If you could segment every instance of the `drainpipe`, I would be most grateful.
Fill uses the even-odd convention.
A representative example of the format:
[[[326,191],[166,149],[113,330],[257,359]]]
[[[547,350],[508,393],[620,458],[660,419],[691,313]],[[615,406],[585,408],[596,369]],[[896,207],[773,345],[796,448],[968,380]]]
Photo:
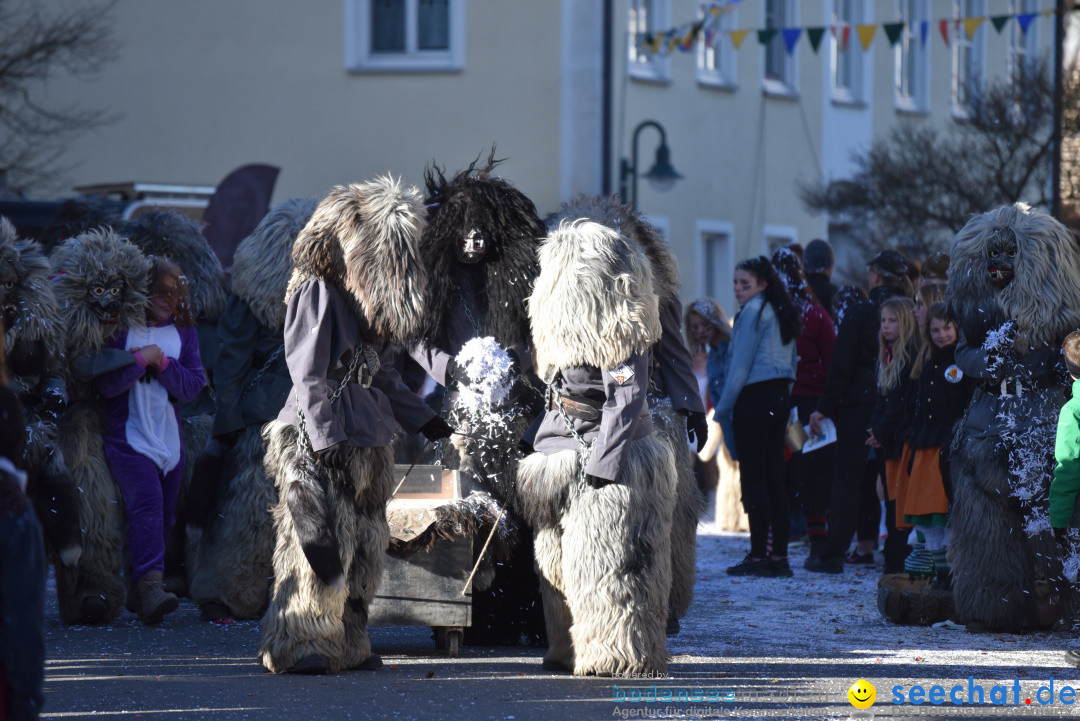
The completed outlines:
[[[603,0],[602,82],[601,103],[602,123],[601,152],[602,174],[602,194],[610,195],[612,191],[612,140],[613,130],[612,126],[613,66],[613,0]]]

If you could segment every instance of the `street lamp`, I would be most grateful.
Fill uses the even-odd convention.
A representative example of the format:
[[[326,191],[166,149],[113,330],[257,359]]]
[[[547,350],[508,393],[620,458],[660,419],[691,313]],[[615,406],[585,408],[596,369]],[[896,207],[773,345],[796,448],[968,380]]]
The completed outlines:
[[[641,131],[647,127],[654,127],[660,133],[660,143],[656,150],[656,156],[653,166],[644,176],[649,182],[651,187],[658,192],[665,192],[671,189],[677,180],[683,177],[675,170],[670,161],[670,149],[667,144],[665,130],[658,122],[651,120],[642,121],[634,130],[632,137],[632,160],[628,161],[625,157],[620,160],[620,194],[624,203],[628,203],[632,208],[636,209],[637,199],[638,139]]]

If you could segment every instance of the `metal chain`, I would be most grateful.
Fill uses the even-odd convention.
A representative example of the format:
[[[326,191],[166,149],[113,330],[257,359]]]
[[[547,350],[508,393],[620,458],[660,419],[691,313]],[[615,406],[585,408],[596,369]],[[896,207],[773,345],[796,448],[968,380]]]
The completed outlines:
[[[472,326],[476,336],[480,336],[481,332],[481,326],[471,311],[463,293],[461,286],[459,284],[458,292],[462,307],[468,320]]]
[[[579,491],[584,491],[587,486],[586,478],[587,474],[585,469],[590,459],[593,448],[592,443],[588,442],[578,433],[563,406],[561,396],[552,384],[547,384],[548,399],[553,400],[561,418],[574,439],[578,441],[582,448],[580,455],[580,464],[578,476],[578,485]]]
[[[351,382],[361,359],[364,355],[364,345],[361,340],[360,347],[356,348],[346,374],[342,379],[340,384],[328,400],[331,404],[339,398],[347,385]],[[314,453],[310,438],[306,429],[306,420],[300,403],[298,394],[294,394],[295,398],[299,423],[298,445],[302,452]]]
[[[241,400],[248,395],[248,393],[256,387],[269,369],[284,352],[284,344],[281,344],[268,358],[256,374],[252,380],[242,392],[240,398]]]

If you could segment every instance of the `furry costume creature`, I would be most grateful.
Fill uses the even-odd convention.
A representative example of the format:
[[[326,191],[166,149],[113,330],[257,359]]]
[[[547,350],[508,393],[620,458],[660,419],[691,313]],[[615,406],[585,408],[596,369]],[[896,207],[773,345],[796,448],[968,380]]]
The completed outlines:
[[[342,669],[377,667],[366,628],[369,607],[380,578],[389,536],[385,508],[392,490],[393,459],[390,445],[396,420],[410,432],[422,431],[430,437],[447,437],[450,429],[407,388],[393,369],[390,342],[413,342],[425,311],[426,275],[416,248],[425,213],[418,192],[386,177],[372,182],[337,187],[321,202],[292,248],[295,267],[286,292],[285,354],[294,387],[277,420],[265,428],[267,473],[274,478],[280,499],[274,511],[277,540],[273,560],[275,582],[271,602],[263,618],[259,660],[271,672],[335,672]]]
[[[947,299],[962,335],[956,351],[956,364],[966,374],[982,381],[955,433],[950,462],[953,490],[949,555],[956,613],[970,627],[1018,632],[1071,619],[1077,607],[1074,592],[1066,585],[1048,519],[1048,489],[1052,478],[1056,424],[1069,387],[1059,348],[1065,335],[1080,326],[1080,253],[1070,232],[1050,216],[1019,204],[999,208],[971,219],[953,240]]]
[[[271,583],[274,530],[270,510],[278,501],[274,484],[263,468],[262,426],[276,418],[292,386],[284,356],[283,333],[286,305],[282,302],[293,267],[292,251],[295,240],[318,204],[312,199],[291,199],[273,208],[235,251],[232,278],[233,291],[217,329],[223,345],[217,364],[217,395],[220,407],[215,418],[212,439],[193,479],[188,521],[189,525],[188,570],[191,597],[208,617],[232,616],[240,619],[257,617],[266,607]]]
[[[198,332],[200,355],[208,382],[196,400],[181,407],[183,443],[193,458],[197,457],[208,441],[216,407],[213,384],[218,352],[217,324],[224,310],[227,296],[226,276],[219,260],[202,234],[199,225],[189,217],[178,211],[162,210],[143,213],[124,225],[122,233],[146,255],[164,256],[181,267],[187,282],[192,315]],[[187,463],[177,503],[176,523],[167,548],[165,576],[168,587],[176,593],[183,593],[187,586],[186,571],[184,567],[185,523],[187,515],[188,493],[196,463]]]
[[[147,285],[150,263],[135,246],[109,229],[91,231],[67,240],[55,249],[50,259],[57,275],[54,286],[60,306],[70,371],[69,386],[70,403],[60,422],[58,443],[77,487],[78,512],[82,527],[82,555],[75,567],[57,566],[55,570],[61,619],[65,624],[105,622],[119,614],[124,597],[123,574],[127,562],[126,531],[122,497],[106,462],[103,439],[106,426],[103,401],[91,383],[95,377],[133,362],[131,352],[106,350],[106,343],[119,327],[143,327],[149,302]]]
[[[526,299],[537,271],[536,251],[546,230],[532,202],[510,183],[492,174],[498,163],[493,152],[482,165],[478,160],[448,180],[437,166],[425,172],[430,217],[420,244],[432,284],[431,303],[422,332],[422,342],[410,350],[414,359],[446,390],[441,413],[459,433],[442,450],[442,464],[468,476],[475,485],[488,491],[496,504],[507,506],[511,525],[524,525],[514,508],[513,491],[517,464],[521,457],[518,443],[542,407],[538,383],[526,379],[532,365]],[[498,564],[490,585],[492,556],[485,556],[483,574],[474,586],[472,626],[466,629],[465,643],[481,645],[543,644],[542,611],[529,534],[523,534],[509,561]],[[490,337],[516,360],[516,380],[504,404],[470,403],[466,396],[480,379],[468,377],[459,354],[470,340]],[[483,543],[477,543],[473,549],[478,553]]]
[[[671,583],[671,526],[677,475],[670,446],[656,437],[646,399],[651,347],[660,339],[661,329],[651,269],[640,249],[613,230],[592,222],[579,222],[553,231],[540,249],[541,271],[529,302],[537,364],[552,399],[533,441],[537,452],[522,461],[518,474],[521,504],[535,533],[536,562],[541,576],[549,647],[544,668],[571,670],[577,675],[663,672],[667,666],[665,627]]]
[[[0,303],[5,331],[4,339],[8,374],[21,402],[26,423],[27,440],[21,464],[28,473],[28,493],[42,522],[50,556],[69,567],[77,563],[81,552],[79,519],[76,509],[75,489],[62,454],[56,446],[57,420],[67,403],[60,311],[49,277],[53,274],[51,266],[37,244],[17,238],[15,229],[6,218],[0,217]]]
[[[562,205],[553,222],[583,218],[600,223],[622,234],[637,245],[650,262],[653,275],[654,290],[659,302],[662,329],[661,338],[653,348],[654,372],[650,382],[649,404],[659,436],[671,446],[678,473],[678,481],[672,527],[672,583],[669,605],[671,632],[675,631],[691,605],[696,574],[696,536],[698,520],[704,510],[704,498],[697,485],[687,444],[687,417],[698,427],[692,437],[703,445],[707,432],[704,409],[699,393],[692,358],[681,333],[682,306],[679,300],[680,281],[677,261],[662,235],[638,213],[614,196],[587,196],[581,195]]]

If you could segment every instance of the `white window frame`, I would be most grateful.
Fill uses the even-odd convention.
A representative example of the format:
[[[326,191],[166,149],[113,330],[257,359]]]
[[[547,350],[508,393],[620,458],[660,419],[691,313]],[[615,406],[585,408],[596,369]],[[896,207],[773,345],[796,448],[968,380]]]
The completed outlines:
[[[656,53],[638,53],[638,30],[635,26],[637,9],[647,4],[652,4],[653,21],[646,18],[648,25],[646,31],[662,31],[670,29],[671,19],[670,0],[628,0],[627,9],[627,27],[628,49],[627,55],[628,75],[632,80],[666,84],[671,80],[670,59],[665,49]]]
[[[837,32],[831,35],[830,78],[831,99],[835,104],[859,105],[863,103],[864,52],[857,34],[856,26],[865,22],[865,8],[862,0],[849,0],[852,13],[849,21],[843,23],[837,12],[839,0],[831,0],[831,12],[832,23],[837,28]],[[836,81],[842,56],[850,65],[850,86],[840,86]],[[850,28],[846,49],[841,52],[842,28],[847,24]]]
[[[345,0],[344,9],[345,61],[346,70],[351,73],[392,72],[458,72],[465,68],[466,0],[449,0],[449,50],[416,50],[418,7],[417,0],[406,0],[406,50],[399,53],[375,53],[371,51],[371,0]]]
[[[898,18],[904,25],[902,36],[895,49],[895,107],[900,112],[926,115],[930,112],[929,86],[930,82],[929,59],[930,31],[929,0],[914,0],[917,4],[917,12],[915,16],[908,16],[909,0],[898,0]],[[912,67],[915,80],[914,92],[903,93],[905,68],[905,52]],[[927,43],[923,44],[921,36],[921,22],[927,22]]]
[[[1040,60],[1040,23],[1037,19],[1031,23],[1026,34],[1021,31],[1018,20],[1012,19],[1010,23],[1008,43],[1008,68],[1009,76],[1015,81],[1018,77],[1018,71],[1022,62]],[[1039,13],[1043,10],[1041,0],[1010,0],[1010,14],[1017,15],[1027,12]],[[1029,9],[1024,7],[1029,1],[1034,8]]]
[[[733,314],[735,304],[732,278],[728,278],[726,284],[723,278],[717,278],[717,289],[713,295],[707,285],[708,275],[706,244],[706,236],[725,236],[727,241],[725,264],[730,269],[733,277],[735,265],[735,241],[734,224],[728,221],[707,219],[697,220],[695,231],[696,242],[695,257],[697,268],[696,280],[697,296],[707,296],[717,300],[728,315]]]
[[[737,28],[737,9],[720,14],[717,20],[716,31],[711,46],[706,46],[703,35],[697,49],[697,68],[696,75],[698,83],[703,86],[735,91],[738,86],[737,53],[728,31]],[[708,7],[713,3],[709,0],[699,0],[699,16],[708,22]],[[710,57],[719,61],[719,67],[708,67]]]
[[[953,0],[953,30],[955,37],[952,46],[952,106],[951,111],[954,118],[961,120],[969,118],[968,95],[973,88],[980,92],[985,81],[986,57],[986,30],[981,24],[973,40],[969,40],[963,26],[963,19],[969,17],[986,17],[985,0]],[[972,5],[971,13],[964,12],[968,2]],[[974,86],[972,86],[971,74],[976,74]],[[965,88],[961,96],[961,87]]]
[[[798,74],[797,51],[788,55],[782,35],[782,28],[799,27],[798,21],[799,13],[798,0],[774,0],[784,2],[784,17],[775,35],[771,41],[779,44],[784,69],[783,78],[767,78],[767,58],[769,49],[767,45],[761,48],[762,88],[765,95],[789,98],[798,98]],[[768,7],[770,0],[762,0],[762,27],[769,27],[767,23],[769,14]]]
[[[786,241],[785,245],[790,245],[798,242],[798,231],[797,227],[792,225],[772,224],[763,224],[761,240],[761,254],[770,257],[773,251],[770,249],[769,238],[784,238]]]

